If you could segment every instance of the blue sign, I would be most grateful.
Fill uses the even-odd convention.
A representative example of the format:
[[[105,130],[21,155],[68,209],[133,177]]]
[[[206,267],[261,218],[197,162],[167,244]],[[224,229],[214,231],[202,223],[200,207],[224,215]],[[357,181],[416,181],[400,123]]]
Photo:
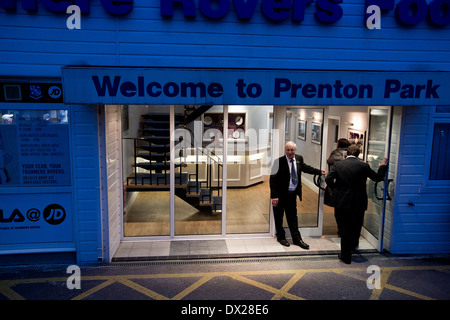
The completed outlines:
[[[236,104],[259,105],[267,104],[280,105],[448,105],[450,100],[450,72],[370,72],[348,71],[293,71],[263,70],[173,69],[129,68],[109,68],[63,67],[64,103],[85,104]]]
[[[314,10],[316,19],[320,22],[330,24],[338,21],[343,17],[344,12],[341,6],[343,0],[226,0],[211,1],[207,0],[160,0],[160,16],[172,18],[175,10],[181,11],[185,18],[192,19],[196,17],[198,8],[205,17],[216,20],[224,18],[230,11],[233,5],[238,19],[244,21],[249,21],[257,11],[255,7],[260,6],[262,14],[270,21],[282,21],[290,19],[294,22],[300,22],[304,20],[306,10]],[[395,8],[396,19],[402,24],[413,26],[425,20],[436,26],[447,26],[450,22],[450,13],[448,9],[450,0],[431,0],[428,4],[427,0],[400,0],[395,6],[395,0],[366,0],[362,15],[366,14],[368,8],[374,5],[385,13]],[[50,11],[58,13],[65,12],[70,5],[75,4],[80,8],[80,12],[87,14],[91,11],[89,0],[59,1],[40,0],[41,4]],[[125,15],[131,13],[134,7],[134,0],[100,0],[101,5],[110,15]],[[0,0],[0,7],[4,8],[10,12],[16,11],[19,0]],[[37,0],[21,0],[23,9],[33,13],[38,10]]]
[[[6,244],[40,243],[59,242],[72,242],[74,238],[73,230],[72,199],[71,193],[50,194],[32,194],[28,194],[25,202],[23,194],[7,194],[8,200],[4,201],[0,204],[0,244]]]

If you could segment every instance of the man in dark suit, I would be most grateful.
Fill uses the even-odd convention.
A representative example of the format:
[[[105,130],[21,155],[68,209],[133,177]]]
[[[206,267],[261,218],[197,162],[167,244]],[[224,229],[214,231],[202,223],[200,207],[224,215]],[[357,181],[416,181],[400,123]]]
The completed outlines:
[[[277,241],[284,246],[291,246],[285,237],[285,232],[283,226],[283,217],[285,212],[292,239],[294,244],[299,246],[304,249],[309,249],[309,245],[304,242],[298,229],[297,206],[296,200],[297,196],[302,200],[301,172],[312,174],[327,174],[322,170],[316,169],[304,163],[302,156],[295,154],[296,150],[296,144],[291,141],[286,143],[285,148],[285,155],[277,159],[274,163],[270,179],[271,199],[274,213]]]
[[[345,263],[350,264],[352,251],[358,246],[360,234],[364,218],[364,213],[367,209],[368,203],[368,197],[366,189],[367,178],[376,181],[380,181],[384,180],[387,169],[387,158],[383,159],[377,172],[373,171],[368,164],[359,160],[358,156],[360,152],[359,146],[352,145],[347,148],[347,156],[345,160],[337,162],[333,165],[329,173],[325,179],[327,186],[331,187],[333,191],[333,197],[332,201],[335,208],[335,215],[341,235],[341,251],[339,258]]]

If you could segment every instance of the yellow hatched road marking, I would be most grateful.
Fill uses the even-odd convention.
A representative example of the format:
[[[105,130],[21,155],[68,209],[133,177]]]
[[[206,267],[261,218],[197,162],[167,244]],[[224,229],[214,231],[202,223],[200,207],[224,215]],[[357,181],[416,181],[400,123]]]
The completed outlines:
[[[124,278],[119,278],[117,281],[151,298],[157,300],[169,300],[168,298],[155,292],[132,281]]]
[[[351,272],[366,272],[367,268],[326,268],[324,269],[282,270],[246,271],[221,272],[177,273],[179,274],[160,274],[120,275],[82,276],[80,281],[97,280],[104,280],[104,282],[72,298],[74,300],[79,300],[84,299],[116,282],[120,283],[153,299],[162,300],[179,300],[198,289],[203,285],[215,277],[222,276],[226,276],[239,281],[272,293],[274,294],[271,300],[277,300],[284,298],[295,300],[304,299],[288,292],[306,273],[334,273],[366,282],[367,278],[352,274]],[[412,296],[424,300],[430,300],[431,298],[421,294],[389,284],[387,283],[393,271],[409,271],[432,270],[442,271],[446,273],[450,271],[450,266],[407,266],[403,267],[381,267],[381,285],[380,289],[373,289],[370,299],[375,300],[379,298],[384,289],[388,289]],[[184,278],[190,278],[195,277],[201,278],[194,283],[180,292],[171,299],[136,283],[132,279],[161,279]],[[53,278],[37,278],[10,280],[0,280],[0,294],[11,300],[25,300],[25,298],[14,290],[14,286],[18,285],[55,282],[67,282],[67,277],[57,277]],[[275,275],[278,274],[294,274],[283,287],[279,289],[246,277],[250,275]]]
[[[172,298],[172,300],[180,300],[189,294],[197,289],[202,285],[210,280],[215,277],[212,275],[206,275],[184,290]]]
[[[73,298],[71,299],[74,300],[81,300],[91,295],[115,282],[114,280],[110,279],[92,288]]]

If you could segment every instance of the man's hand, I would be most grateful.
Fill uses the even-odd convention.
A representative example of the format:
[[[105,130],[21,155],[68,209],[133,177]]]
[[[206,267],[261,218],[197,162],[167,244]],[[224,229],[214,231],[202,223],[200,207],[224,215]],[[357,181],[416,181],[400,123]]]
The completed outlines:
[[[385,165],[389,164],[388,163],[388,161],[386,157],[384,157],[384,158],[380,164],[379,163],[380,166]]]
[[[275,199],[271,199],[272,203],[272,206],[276,207],[278,205],[279,199],[277,198],[273,198]]]

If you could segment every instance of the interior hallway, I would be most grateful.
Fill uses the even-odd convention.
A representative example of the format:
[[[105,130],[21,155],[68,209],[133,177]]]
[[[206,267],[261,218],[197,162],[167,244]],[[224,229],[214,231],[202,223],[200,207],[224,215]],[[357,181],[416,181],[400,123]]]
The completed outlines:
[[[310,245],[310,249],[306,250],[294,245],[287,247],[281,245],[269,235],[269,193],[268,178],[264,182],[247,188],[231,188],[226,191],[228,196],[227,219],[227,239],[214,239],[214,233],[220,238],[221,230],[221,215],[210,215],[203,213],[176,197],[175,202],[175,235],[193,235],[210,234],[201,240],[161,240],[135,239],[125,238],[120,245],[112,261],[183,259],[280,256],[301,255],[335,254],[340,253],[340,239],[337,234],[337,230],[333,208],[324,206],[322,237],[304,237],[305,242]],[[126,215],[124,221],[125,235],[129,237],[150,236],[169,236],[169,195],[167,191],[142,192]],[[318,194],[303,184],[303,201],[298,203],[299,223],[301,227],[313,227],[317,225]],[[361,236],[359,252],[378,252]],[[245,234],[242,238],[239,234]]]
[[[227,219],[226,224],[227,234],[244,234],[269,233],[270,213],[270,196],[269,179],[267,176],[264,182],[244,188],[228,188],[227,193]],[[146,191],[139,193],[124,217],[124,233],[126,237],[157,236],[170,236],[169,211],[169,191]],[[210,211],[197,208],[176,196],[175,201],[175,235],[221,235],[221,215],[212,215]],[[303,201],[298,201],[299,227],[316,227],[318,222],[318,197],[317,190],[313,190],[303,184]],[[337,230],[333,208],[324,206],[323,225],[322,235],[337,235]]]

